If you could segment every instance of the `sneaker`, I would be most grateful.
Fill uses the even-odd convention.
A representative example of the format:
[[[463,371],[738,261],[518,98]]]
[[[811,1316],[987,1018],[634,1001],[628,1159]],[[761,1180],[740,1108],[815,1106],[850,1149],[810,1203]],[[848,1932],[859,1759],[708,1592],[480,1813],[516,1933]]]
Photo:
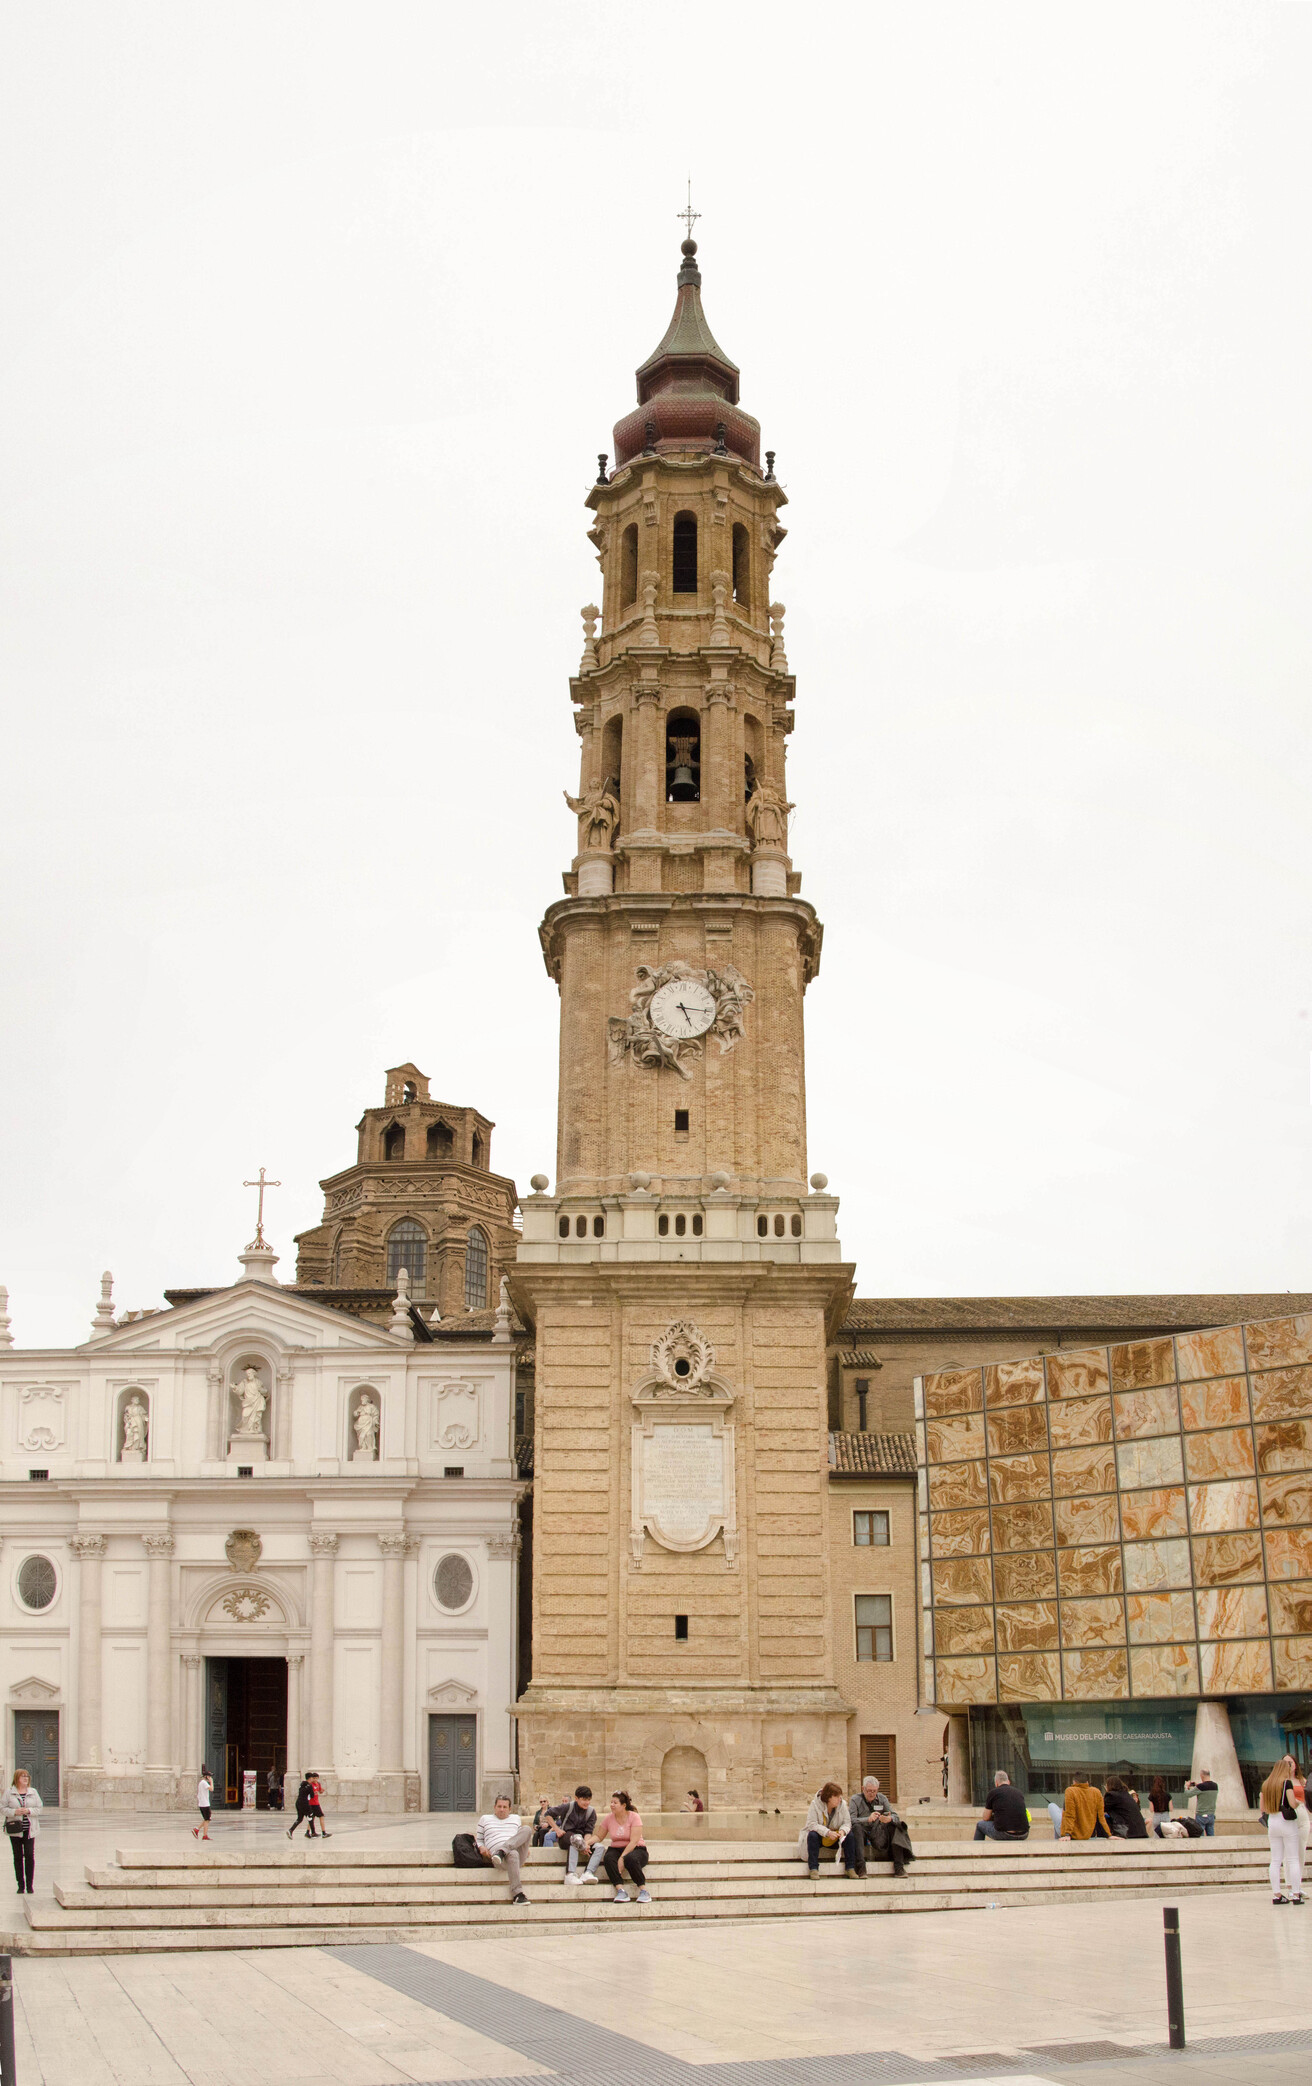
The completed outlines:
[[[577,1871],[571,1871],[566,1874],[564,1881],[566,1886],[577,1886],[584,1880],[592,1880],[581,1877]]]
[[[1284,1905],[1290,1902],[1286,1897],[1282,1895],[1274,1896],[1272,1900],[1273,1905]]]
[[[650,1904],[652,1901],[649,1891],[642,1887],[637,1894],[637,1902]]]
[[[599,1880],[598,1875],[590,1871],[586,1871],[578,1880],[585,1884],[596,1884]]]
[[[627,1893],[622,1889],[618,1889],[612,1899],[612,1903],[617,1904],[628,1904],[631,1902]]]
[[[523,1891],[519,1891],[514,1896],[511,1902],[515,1904],[527,1904],[530,1902]]]
[[[1290,1898],[1288,1902],[1293,1905],[1297,1905],[1301,1906],[1305,1901],[1301,1893]]]

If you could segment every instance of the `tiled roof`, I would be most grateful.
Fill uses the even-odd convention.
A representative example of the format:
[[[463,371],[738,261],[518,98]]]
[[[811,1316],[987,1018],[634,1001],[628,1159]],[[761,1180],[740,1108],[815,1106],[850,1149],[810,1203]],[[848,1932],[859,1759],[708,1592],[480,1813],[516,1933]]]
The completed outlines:
[[[829,1435],[829,1467],[832,1476],[897,1475],[914,1475],[916,1470],[915,1438],[912,1433],[881,1434],[868,1432],[831,1431]]]
[[[515,1437],[515,1453],[517,1473],[520,1477],[529,1478],[533,1476],[534,1460],[534,1444],[533,1435],[523,1434]]]
[[[990,1330],[1143,1332],[1152,1329],[1187,1330],[1296,1314],[1312,1310],[1312,1294],[1278,1293],[1172,1294],[1097,1296],[855,1298],[839,1331],[840,1339],[875,1337],[882,1333],[986,1331]]]

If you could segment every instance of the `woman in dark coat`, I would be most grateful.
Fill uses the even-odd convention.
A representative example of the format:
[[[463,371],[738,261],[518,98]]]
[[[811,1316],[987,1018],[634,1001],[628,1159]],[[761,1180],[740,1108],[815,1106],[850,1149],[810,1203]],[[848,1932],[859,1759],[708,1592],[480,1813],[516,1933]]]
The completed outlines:
[[[1118,1775],[1108,1775],[1104,1796],[1104,1812],[1114,1837],[1129,1839],[1144,1839],[1148,1837],[1147,1827],[1138,1803]]]

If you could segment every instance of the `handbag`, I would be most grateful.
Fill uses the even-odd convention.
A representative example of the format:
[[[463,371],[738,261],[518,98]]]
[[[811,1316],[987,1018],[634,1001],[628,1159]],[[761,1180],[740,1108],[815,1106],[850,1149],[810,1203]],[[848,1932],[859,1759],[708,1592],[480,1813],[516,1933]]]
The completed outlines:
[[[27,1839],[30,1835],[30,1819],[28,1811],[24,1809],[15,1813],[5,1814],[4,1825],[6,1835],[13,1839]]]

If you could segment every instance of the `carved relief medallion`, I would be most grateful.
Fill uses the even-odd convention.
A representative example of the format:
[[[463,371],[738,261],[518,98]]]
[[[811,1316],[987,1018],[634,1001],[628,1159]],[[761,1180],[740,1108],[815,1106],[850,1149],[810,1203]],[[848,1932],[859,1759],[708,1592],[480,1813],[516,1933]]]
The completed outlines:
[[[242,1588],[229,1593],[222,1602],[223,1612],[237,1622],[252,1622],[260,1619],[269,1611],[271,1604],[269,1598],[263,1591],[252,1588]]]
[[[733,965],[701,970],[679,960],[659,967],[640,965],[636,968],[637,983],[630,993],[630,1015],[610,1018],[608,1031],[611,1063],[620,1063],[631,1053],[635,1064],[655,1068],[670,1066],[685,1080],[693,1076],[687,1066],[703,1057],[702,1035],[709,1033],[717,1038],[721,1055],[733,1049],[744,1034],[745,1007],[754,999],[754,989]]]
[[[235,1571],[245,1573],[255,1569],[262,1554],[262,1539],[256,1532],[246,1529],[234,1529],[225,1543],[225,1554],[230,1565]]]

